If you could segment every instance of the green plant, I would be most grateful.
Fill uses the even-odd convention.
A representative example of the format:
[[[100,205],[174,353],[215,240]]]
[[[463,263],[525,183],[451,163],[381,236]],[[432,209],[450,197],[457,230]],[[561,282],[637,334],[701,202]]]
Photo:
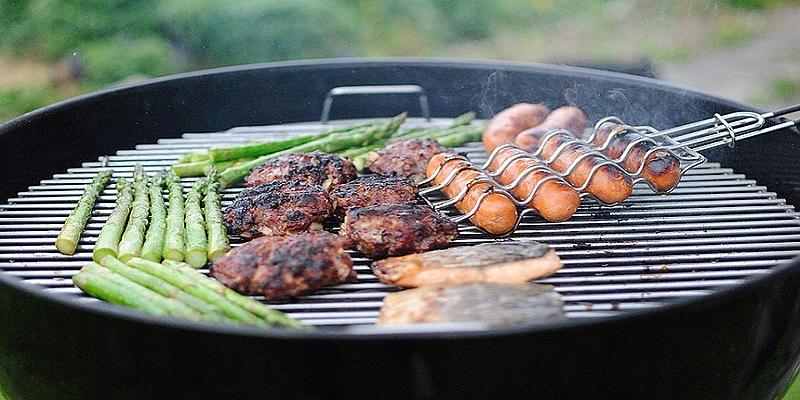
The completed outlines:
[[[754,37],[755,33],[742,19],[732,15],[724,15],[718,22],[708,39],[709,43],[715,46],[722,47],[729,46],[745,42]]]
[[[7,6],[12,13],[9,25],[5,30],[4,46],[17,54],[29,52],[50,61],[59,60],[77,50],[83,43],[99,41],[123,33],[134,36],[156,32],[158,27],[154,17],[155,0],[108,0],[104,1],[84,0],[39,0],[37,1],[22,1],[14,7]]]
[[[800,81],[786,77],[781,77],[776,79],[772,83],[772,91],[777,99],[785,102],[795,100],[800,96]]]
[[[0,121],[4,121],[44,106],[56,101],[59,98],[50,87],[28,87],[24,88],[0,89]]]
[[[169,43],[158,37],[130,38],[126,36],[118,36],[111,39],[87,43],[81,46],[81,50],[78,54],[85,65],[86,75],[86,86],[93,89],[102,87],[134,75],[159,76],[177,72],[182,69],[182,65]]]
[[[347,9],[322,0],[279,0],[267,2],[255,0],[244,0],[233,2],[218,0],[168,0],[158,10],[159,19],[173,41],[180,44],[203,66],[225,65],[294,58],[326,57],[348,54],[357,42],[356,24],[353,16]]]

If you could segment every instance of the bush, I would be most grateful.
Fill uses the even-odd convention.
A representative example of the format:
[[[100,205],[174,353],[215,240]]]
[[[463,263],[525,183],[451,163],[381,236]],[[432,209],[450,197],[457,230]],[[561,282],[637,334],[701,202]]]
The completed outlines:
[[[4,46],[16,53],[31,52],[46,60],[56,61],[78,50],[83,43],[99,41],[122,33],[134,36],[145,35],[156,31],[158,27],[154,17],[155,7],[155,0],[49,0],[27,1],[23,0],[14,6],[3,6],[2,12],[7,8],[14,19],[5,30],[6,37],[3,41]]]
[[[16,88],[0,90],[0,123],[17,116],[34,110],[54,102],[59,98],[50,87],[29,87],[25,88]]]
[[[85,67],[86,83],[89,88],[94,89],[119,81],[133,75],[159,76],[174,73],[180,71],[182,67],[169,43],[159,37],[130,38],[123,36],[118,36],[107,40],[92,42],[84,45],[78,54]]]
[[[352,14],[346,9],[324,0],[281,0],[266,2],[258,0],[243,0],[232,2],[221,0],[168,0],[159,10],[159,17],[174,42],[178,43],[196,57],[196,61],[202,66],[211,66],[297,58],[324,57],[352,54],[352,48],[357,46],[358,38]]]

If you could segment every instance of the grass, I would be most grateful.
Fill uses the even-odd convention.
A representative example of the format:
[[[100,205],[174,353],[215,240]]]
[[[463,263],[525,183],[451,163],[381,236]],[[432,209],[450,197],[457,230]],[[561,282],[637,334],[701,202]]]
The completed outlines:
[[[790,386],[780,399],[782,400],[795,400],[800,399],[800,373],[794,379]]]

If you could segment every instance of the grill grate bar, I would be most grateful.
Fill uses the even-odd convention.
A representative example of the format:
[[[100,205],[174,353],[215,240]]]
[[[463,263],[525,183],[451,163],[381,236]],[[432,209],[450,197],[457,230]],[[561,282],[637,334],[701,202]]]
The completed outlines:
[[[546,242],[559,251],[565,267],[541,283],[553,284],[565,299],[567,316],[577,318],[602,317],[639,309],[657,307],[682,298],[701,296],[769,272],[775,266],[800,254],[800,214],[768,188],[716,163],[706,163],[687,172],[677,189],[668,196],[655,195],[645,185],[637,185],[632,196],[619,207],[601,207],[594,201],[584,201],[573,219],[560,223],[549,223],[534,215],[524,218],[513,238]],[[0,205],[0,270],[51,291],[85,301],[92,301],[73,286],[70,279],[91,256],[90,252],[100,228],[112,209],[116,193],[113,185],[103,191],[79,245],[77,255],[70,257],[57,254],[52,244],[64,220],[93,176],[104,168],[100,161],[90,161],[45,180],[12,198],[7,205]],[[374,323],[383,296],[399,289],[381,283],[370,273],[368,260],[357,254],[353,254],[359,282],[329,287],[290,302],[269,303],[272,307],[282,310],[310,325],[338,327]],[[313,123],[262,127],[247,127],[212,133],[186,133],[180,138],[161,139],[155,144],[142,144],[133,149],[119,151],[105,160],[116,177],[130,177],[136,163],[140,163],[151,173],[165,168],[186,152],[204,149],[211,145],[226,145],[321,131],[329,127]],[[494,241],[470,225],[461,225],[461,235],[453,245],[469,245]],[[487,158],[478,143],[456,149],[479,164]],[[223,192],[223,204],[230,202],[242,188],[231,188]],[[183,179],[184,187],[188,189],[197,178]],[[422,119],[410,119],[412,125],[426,126]],[[434,124],[446,124],[449,120],[441,119]]]

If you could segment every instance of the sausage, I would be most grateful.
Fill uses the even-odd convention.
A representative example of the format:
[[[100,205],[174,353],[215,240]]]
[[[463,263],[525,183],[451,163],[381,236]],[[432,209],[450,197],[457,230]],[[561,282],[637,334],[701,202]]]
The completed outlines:
[[[510,107],[498,113],[490,120],[485,129],[482,136],[483,143],[487,152],[491,152],[497,147],[503,144],[513,143],[516,135],[524,130],[538,125],[544,121],[548,115],[549,111],[547,107],[541,104],[520,103]]]
[[[581,109],[573,106],[565,106],[554,109],[538,127],[546,130],[561,129],[565,129],[577,135],[582,135],[586,128],[587,124],[587,118]]]
[[[560,178],[549,180],[543,183],[528,205],[535,210],[546,220],[552,222],[564,221],[572,217],[580,204],[581,199],[578,192]],[[535,188],[538,182],[544,179],[555,176],[549,171],[535,171],[527,174],[510,192],[519,200],[526,200]],[[540,162],[530,157],[524,157],[512,161],[501,174],[494,178],[504,185],[510,184],[529,167],[544,165]],[[490,165],[488,169],[495,172],[506,160],[515,155],[524,152],[518,149],[506,148],[498,152]]]
[[[670,152],[666,150],[656,150],[648,156],[646,162],[644,158],[646,153],[658,145],[646,140],[636,144],[621,162],[622,168],[631,173],[636,173],[644,162],[644,167],[640,175],[649,182],[658,193],[667,193],[678,185],[681,172],[680,160]],[[624,129],[620,124],[605,124],[596,131],[591,143],[598,148],[604,146],[611,134],[613,136],[608,146],[601,151],[611,159],[618,159],[623,153],[630,143],[643,137],[641,134]]]
[[[628,198],[632,192],[633,186],[631,178],[618,166],[613,164],[601,166],[592,178],[585,190],[600,200],[606,203],[618,203]],[[537,127],[521,132],[514,142],[525,151],[536,152],[542,144],[544,146],[539,157],[545,160],[549,160],[562,143],[575,139],[572,134],[564,133],[556,134],[544,143],[541,141],[548,135],[548,130]],[[569,144],[549,165],[552,169],[563,174],[576,159],[593,150],[589,144],[584,142]],[[581,187],[586,183],[592,169],[597,165],[608,160],[600,155],[591,155],[582,159],[574,170],[564,178],[573,186]]]
[[[509,233],[515,228],[518,216],[516,205],[505,193],[494,192],[484,198],[475,214],[469,218],[474,225],[492,234],[499,235]],[[455,206],[463,215],[471,211],[482,194],[493,189],[493,184],[485,182],[481,182],[472,185],[462,200],[456,203]],[[449,199],[458,195],[463,188],[474,178],[487,175],[475,169],[467,169],[458,173],[452,181],[441,190]],[[442,169],[431,182],[434,186],[445,180],[453,170],[472,164],[462,160],[455,160],[445,163]],[[428,164],[426,173],[429,178],[435,173],[443,159],[451,155],[447,153],[439,153],[431,158]]]

